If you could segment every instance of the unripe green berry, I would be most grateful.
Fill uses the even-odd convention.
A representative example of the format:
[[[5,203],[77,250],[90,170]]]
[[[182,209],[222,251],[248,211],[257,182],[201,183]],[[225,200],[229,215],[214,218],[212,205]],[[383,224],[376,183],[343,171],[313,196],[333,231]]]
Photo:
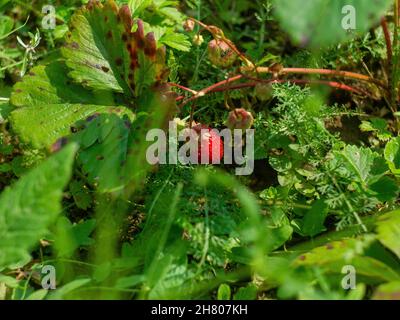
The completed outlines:
[[[210,41],[208,45],[208,56],[211,63],[218,67],[223,68],[229,68],[237,59],[237,55],[229,46],[225,41],[221,40],[217,40],[213,39],[215,40]]]
[[[254,95],[261,101],[267,101],[272,99],[273,95],[273,88],[271,83],[263,83],[259,82],[255,87],[255,90]]]

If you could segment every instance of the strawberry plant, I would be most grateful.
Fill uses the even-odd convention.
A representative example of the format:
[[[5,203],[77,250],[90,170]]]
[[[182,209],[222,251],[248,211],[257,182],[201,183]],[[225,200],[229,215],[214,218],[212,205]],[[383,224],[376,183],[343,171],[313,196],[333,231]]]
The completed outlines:
[[[0,234],[0,299],[215,299],[219,300],[310,299],[397,299],[400,288],[400,227],[399,194],[400,187],[399,92],[399,6],[399,0],[353,1],[291,0],[255,1],[159,0],[51,1],[56,15],[43,9],[47,1],[24,2],[0,1]],[[174,150],[183,145],[195,149],[195,161],[175,162]],[[47,29],[42,22],[54,18],[55,27]],[[240,165],[249,165],[250,172],[238,175]],[[224,130],[236,132],[232,140],[223,135]],[[153,161],[148,161],[149,150],[156,150]],[[53,278],[42,276],[49,271]]]

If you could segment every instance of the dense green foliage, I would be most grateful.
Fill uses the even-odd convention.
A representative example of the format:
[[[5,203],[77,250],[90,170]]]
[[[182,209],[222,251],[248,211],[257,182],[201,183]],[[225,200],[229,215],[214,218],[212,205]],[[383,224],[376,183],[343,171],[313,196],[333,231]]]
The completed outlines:
[[[0,1],[0,299],[269,299],[395,299],[400,293],[400,148],[398,108],[400,101],[400,55],[398,1],[382,0],[368,1],[274,0],[183,0],[32,1]],[[254,116],[255,142],[255,171],[249,176],[235,176],[235,165],[150,165],[146,160],[146,133],[153,128],[168,129],[168,120],[187,128],[195,121],[214,128],[225,128],[230,111],[243,107]],[[42,289],[43,266],[55,266],[57,290]],[[356,32],[343,30],[344,5],[352,5],[356,10]],[[42,21],[50,16],[41,9],[50,3],[56,10],[55,29],[43,29]],[[356,288],[342,287],[349,265],[356,271]]]

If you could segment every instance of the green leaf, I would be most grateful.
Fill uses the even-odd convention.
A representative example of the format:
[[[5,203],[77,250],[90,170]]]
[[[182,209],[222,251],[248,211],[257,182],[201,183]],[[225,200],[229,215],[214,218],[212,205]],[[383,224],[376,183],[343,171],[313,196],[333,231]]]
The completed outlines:
[[[44,300],[47,295],[49,291],[44,289],[40,289],[42,290],[38,290],[29,295],[25,300]]]
[[[160,38],[159,42],[164,44],[172,48],[182,51],[189,52],[191,47],[191,43],[186,35],[180,33],[176,33],[170,32],[172,33],[167,33]]]
[[[374,182],[378,179],[384,174],[387,169],[384,163],[384,161],[379,155],[368,148],[356,147],[357,146],[347,145],[341,152],[334,152],[343,162],[347,170],[353,174],[355,179],[359,182],[365,186],[370,182]]]
[[[380,242],[384,245],[391,250],[400,258],[400,241],[399,243],[400,235],[400,210],[396,210],[385,214],[379,217],[376,223],[377,231],[377,236]]]
[[[94,240],[90,236],[94,230],[96,223],[95,219],[90,219],[80,223],[74,224],[71,223],[68,218],[62,217],[58,219],[56,226],[56,233],[55,246],[59,257],[71,257],[77,249],[83,246],[88,246],[93,244]]]
[[[93,199],[88,189],[83,181],[79,180],[74,180],[74,181],[70,183],[69,189],[71,193],[78,208],[85,210],[86,210],[90,207],[91,207]]]
[[[14,21],[10,17],[2,15],[0,15],[0,39],[8,34],[12,31],[14,25]]]
[[[373,194],[378,200],[383,202],[396,200],[395,199],[397,198],[399,192],[399,188],[396,182],[392,179],[386,176],[384,176],[376,182],[372,184],[369,186],[370,190],[371,190],[377,194]]]
[[[295,42],[304,45],[308,45],[314,47],[326,46],[334,44],[344,40],[350,39],[360,34],[365,32],[379,20],[389,8],[392,3],[392,0],[377,0],[373,1],[355,0],[274,0],[275,10],[276,15],[282,26],[291,36]],[[348,12],[342,13],[342,10],[349,5],[354,8],[355,18],[355,29],[353,33],[343,28],[342,21],[347,22]]]
[[[9,115],[14,108],[8,103],[1,103],[0,101],[0,124],[4,123],[9,116]]]
[[[368,121],[362,121],[361,125],[360,126],[361,131],[366,132],[376,132],[377,136],[380,140],[385,141],[389,140],[392,136],[392,134],[387,129],[388,125],[386,121],[384,119],[378,118],[374,118]]]
[[[220,300],[230,300],[231,296],[231,290],[229,286],[230,285],[225,284],[221,284],[218,289],[217,295],[217,299]]]
[[[48,65],[38,66],[30,70],[22,80],[15,85],[10,100],[11,104],[17,107],[31,107],[65,103],[76,104],[97,104],[97,98],[96,94],[84,89],[81,85],[73,83],[67,76],[68,70],[65,65],[58,61],[55,61]],[[110,101],[111,106],[114,101]],[[105,99],[101,100],[104,104]]]
[[[239,291],[234,294],[234,300],[255,300],[257,297],[257,288],[255,285],[251,284],[246,287],[243,287],[238,290]]]
[[[88,278],[84,278],[82,279],[78,279],[66,284],[60,288],[50,293],[48,297],[49,300],[57,300],[66,299],[67,295],[91,282],[92,280]]]
[[[19,283],[19,280],[18,280],[14,277],[7,276],[2,274],[0,274],[0,283],[4,284],[8,287],[10,288],[14,288],[18,287]]]
[[[324,222],[327,216],[328,212],[328,207],[324,200],[317,200],[312,206],[311,210],[308,210],[303,219],[301,231],[303,235],[313,237],[326,230],[324,226]]]
[[[131,11],[134,17],[139,17],[140,15],[147,7],[151,5],[153,1],[151,0],[129,0],[128,4]]]
[[[62,192],[70,177],[73,160],[77,148],[75,144],[71,144],[63,150],[50,158],[21,178],[16,184],[8,188],[0,195],[0,269],[17,265],[22,266],[30,260],[30,251],[47,232],[49,227],[61,210],[61,204]]]
[[[60,138],[71,133],[71,126],[79,120],[84,119],[95,113],[108,111],[111,108],[107,106],[94,105],[72,104],[64,103],[66,104],[54,104],[31,108],[33,107],[20,108],[16,110],[11,114],[10,118],[13,125],[14,129],[24,142],[30,142],[35,148],[49,147]]]
[[[111,191],[116,190],[124,186],[130,175],[125,175],[125,166],[129,144],[130,128],[130,122],[120,118],[116,115],[112,114],[103,114],[96,117],[88,123],[85,129],[72,136],[73,140],[81,144],[81,149],[79,153],[78,160],[82,166],[84,173],[88,175],[89,181],[97,187],[99,191]]]
[[[387,162],[392,173],[396,175],[400,175],[400,137],[396,137],[387,143],[387,144],[384,151],[384,155]]]
[[[144,282],[146,278],[145,275],[141,275],[143,274],[139,275],[135,275],[119,278],[116,283],[116,287],[121,288],[131,288],[136,286],[139,284]]]

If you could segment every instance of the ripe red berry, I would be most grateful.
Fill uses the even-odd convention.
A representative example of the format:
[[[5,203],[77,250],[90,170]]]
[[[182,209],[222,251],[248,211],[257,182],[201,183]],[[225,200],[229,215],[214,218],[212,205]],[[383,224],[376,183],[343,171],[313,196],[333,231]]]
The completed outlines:
[[[217,163],[223,158],[224,154],[224,144],[220,136],[214,131],[210,128],[202,124],[198,124],[192,128],[199,135],[198,148],[198,162],[200,165],[203,153],[205,157],[208,149],[208,164]]]

